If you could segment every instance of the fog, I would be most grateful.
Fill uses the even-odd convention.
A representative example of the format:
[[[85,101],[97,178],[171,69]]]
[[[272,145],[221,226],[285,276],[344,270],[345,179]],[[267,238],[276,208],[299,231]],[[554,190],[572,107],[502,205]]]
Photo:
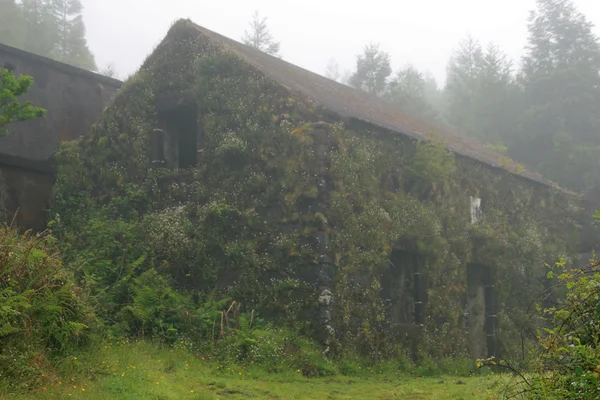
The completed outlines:
[[[514,60],[518,60],[526,41],[526,23],[529,11],[535,4],[535,0],[452,0],[389,1],[379,0],[352,3],[336,0],[323,1],[311,0],[229,0],[213,1],[191,0],[150,1],[138,0],[84,0],[84,13],[88,42],[99,66],[112,62],[122,78],[134,72],[165,34],[172,22],[179,18],[189,18],[200,25],[234,39],[240,40],[254,11],[258,11],[268,18],[268,25],[275,38],[281,42],[281,53],[286,60],[315,72],[323,73],[330,58],[335,57],[342,72],[353,68],[356,56],[368,41],[380,43],[382,49],[391,54],[394,70],[411,61],[419,70],[429,70],[440,82],[444,80],[447,60],[459,41],[469,33],[485,43],[493,41]],[[576,0],[577,7],[596,25],[600,25],[600,0]]]

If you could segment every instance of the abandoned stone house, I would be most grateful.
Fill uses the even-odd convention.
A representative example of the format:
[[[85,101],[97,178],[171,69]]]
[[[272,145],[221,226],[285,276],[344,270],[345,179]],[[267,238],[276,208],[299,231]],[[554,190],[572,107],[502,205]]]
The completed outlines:
[[[120,86],[119,82],[57,64],[26,70],[24,60],[29,55],[0,47],[0,62],[10,55],[25,73],[44,76],[65,94],[60,101],[49,101],[43,86],[31,94],[34,101],[49,109],[49,121],[22,124],[18,134],[0,142],[1,168],[16,168],[6,156],[46,161],[61,141],[86,136],[78,145],[89,181],[83,188],[102,201],[125,192],[125,187],[145,187],[153,203],[152,211],[166,233],[156,235],[156,252],[173,275],[185,286],[217,288],[279,318],[309,319],[312,332],[330,347],[340,344],[404,342],[413,347],[427,339],[446,354],[463,348],[477,358],[512,350],[529,301],[546,285],[544,265],[559,254],[576,254],[580,249],[576,240],[579,199],[482,145],[455,134],[444,127],[408,116],[384,101],[251,48],[187,21],[180,19],[132,78],[125,83],[87,135],[99,112]],[[198,250],[182,261],[173,249],[183,245],[199,249],[218,249],[218,257]],[[185,221],[188,231],[182,231],[174,221]],[[165,243],[167,237],[179,237],[178,243]],[[35,192],[22,192],[27,201]],[[428,148],[422,143],[443,143]]]
[[[28,93],[24,98],[47,110],[46,118],[14,124],[9,127],[11,135],[0,139],[0,199],[6,215],[11,220],[16,214],[16,222],[23,228],[42,229],[45,218],[44,214],[51,191],[55,169],[51,158],[61,142],[75,139],[86,134],[122,83],[116,80],[8,46],[0,44],[0,68],[8,69],[19,75],[28,75],[34,77],[34,84]]]

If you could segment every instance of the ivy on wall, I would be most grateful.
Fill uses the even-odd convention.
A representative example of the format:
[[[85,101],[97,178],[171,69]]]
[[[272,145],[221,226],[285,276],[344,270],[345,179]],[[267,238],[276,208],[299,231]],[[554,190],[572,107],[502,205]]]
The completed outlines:
[[[180,289],[233,297],[249,308],[296,326],[300,331],[311,335],[317,328],[315,313],[321,271],[318,265],[324,231],[328,255],[334,262],[332,282],[338,349],[355,348],[383,356],[390,350],[389,319],[381,295],[382,277],[389,268],[389,257],[394,247],[409,249],[423,256],[423,272],[427,287],[426,322],[422,345],[432,355],[452,355],[467,351],[465,328],[466,263],[475,260],[492,268],[499,289],[501,343],[508,350],[515,346],[528,304],[538,291],[544,275],[544,262],[570,250],[570,200],[565,194],[447,152],[441,142],[416,143],[405,137],[357,121],[336,119],[309,99],[292,93],[183,23],[178,23],[136,76],[125,83],[119,96],[84,140],[64,145],[58,155],[60,168],[53,211],[61,216],[57,229],[64,239],[73,263],[87,251],[96,260],[83,268],[86,279],[100,280],[104,286],[117,285],[125,269],[132,277],[151,267],[174,279]],[[149,167],[150,134],[157,125],[156,100],[165,93],[192,93],[199,110],[198,130],[203,137],[196,168],[182,170],[154,169]],[[471,226],[469,196],[483,198],[484,216],[482,223]],[[93,224],[114,221],[106,237],[95,237]],[[325,204],[325,210],[316,210],[316,203]]]

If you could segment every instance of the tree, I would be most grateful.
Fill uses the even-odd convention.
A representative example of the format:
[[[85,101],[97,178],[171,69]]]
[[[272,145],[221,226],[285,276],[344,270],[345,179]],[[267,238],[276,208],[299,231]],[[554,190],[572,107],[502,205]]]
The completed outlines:
[[[425,118],[425,119],[432,120],[437,118],[437,113],[426,98],[426,81],[424,75],[410,64],[397,72],[395,78],[390,82],[388,90],[385,96],[389,101],[397,105],[407,113]]]
[[[49,10],[57,24],[57,39],[53,51],[54,58],[60,61],[91,70],[97,70],[94,58],[86,43],[85,34],[85,26],[83,20],[83,7],[80,0],[52,0]]]
[[[339,65],[335,59],[331,58],[328,63],[326,68],[325,75],[328,78],[335,81],[339,81],[341,77],[341,74],[339,69]]]
[[[440,88],[436,79],[430,71],[424,71],[423,77],[425,82],[424,89],[424,94],[425,98],[429,104],[431,104],[433,108],[438,115],[438,119],[445,122],[445,118],[444,116],[446,112],[447,106],[446,98],[443,89]]]
[[[103,68],[99,71],[99,73],[105,76],[110,77],[115,79],[119,79],[116,70],[114,63],[110,62],[112,63],[109,63]]]
[[[459,43],[459,47],[455,50],[447,66],[447,78],[445,92],[448,99],[448,120],[454,126],[460,129],[466,134],[470,136],[475,136],[477,131],[474,108],[477,98],[478,80],[481,73],[483,61],[483,51],[480,43],[470,35]]]
[[[484,49],[477,40],[469,36],[460,43],[448,64],[445,92],[448,102],[447,115],[449,123],[467,135],[488,142],[499,143],[512,140],[517,124],[514,117],[518,114],[518,105],[519,92],[512,74],[512,65],[505,54],[496,45],[490,44]]]
[[[255,12],[250,23],[250,31],[246,31],[242,39],[244,44],[248,45],[266,53],[279,57],[280,46],[280,42],[276,42],[270,32],[267,25],[267,17],[261,18],[260,19],[258,11]]]
[[[391,65],[391,58],[389,54],[381,50],[378,44],[367,44],[364,49],[363,54],[357,56],[356,61],[356,70],[349,80],[349,84],[354,87],[375,95],[379,95],[383,94],[387,86],[387,81],[392,72]]]
[[[57,38],[57,25],[56,18],[52,15],[50,5],[50,0],[22,0],[22,8],[25,33],[23,43],[23,49],[30,52],[47,57],[51,57]]]
[[[45,110],[34,106],[28,101],[23,103],[19,103],[18,98],[26,93],[34,81],[30,76],[22,75],[17,78],[8,69],[3,69],[0,75],[0,137],[8,135],[8,131],[5,126],[14,122],[23,121],[38,118],[45,116]]]
[[[600,44],[593,32],[593,25],[578,11],[571,0],[537,0],[537,6],[529,18],[529,37],[522,63],[521,83],[524,89],[524,112],[520,122],[522,128],[518,144],[512,149],[512,155],[543,174],[563,185],[575,190],[581,190],[600,183],[600,156],[600,121],[598,117],[600,106]]]
[[[22,47],[23,43],[23,23],[24,25],[23,16],[19,4],[17,4],[15,0],[0,0],[0,42],[7,45],[15,47]]]

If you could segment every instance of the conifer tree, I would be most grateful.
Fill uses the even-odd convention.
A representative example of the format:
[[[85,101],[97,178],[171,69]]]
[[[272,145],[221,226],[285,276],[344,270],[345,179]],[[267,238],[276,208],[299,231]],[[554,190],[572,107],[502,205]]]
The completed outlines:
[[[365,46],[363,54],[357,56],[356,61],[356,70],[349,79],[349,84],[354,87],[375,95],[382,95],[386,90],[388,82],[388,77],[392,74],[391,59],[389,53],[382,51],[378,44],[371,43]]]
[[[85,26],[83,20],[83,7],[80,0],[52,0],[50,11],[57,25],[57,39],[54,48],[53,55],[57,60],[87,69],[92,70],[97,69],[94,57],[88,47],[85,37]]]
[[[529,37],[522,62],[523,66],[521,81],[524,88],[525,109],[521,122],[522,131],[518,142],[511,151],[514,158],[521,159],[532,168],[563,185],[576,190],[581,190],[600,183],[600,120],[597,115],[600,108],[600,42],[593,32],[593,25],[575,6],[571,0],[537,0],[536,10],[532,11],[529,20]]]
[[[275,41],[267,26],[267,17],[261,18],[257,10],[255,12],[250,23],[250,30],[245,32],[245,34],[242,39],[243,43],[266,53],[279,57],[280,46],[280,42]]]
[[[430,104],[426,96],[426,88],[427,82],[424,75],[412,65],[408,65],[397,72],[393,80],[390,82],[388,90],[385,96],[388,100],[396,105],[401,109],[409,114],[422,117],[429,120],[437,119],[437,113]]]
[[[57,38],[57,22],[51,12],[51,7],[50,0],[22,0],[22,7],[25,35],[24,33],[23,49],[42,56],[51,57]]]
[[[24,24],[23,17],[20,6],[15,0],[0,0],[0,42],[7,45],[20,48],[23,46]]]
[[[341,75],[338,62],[333,58],[331,58],[328,63],[326,68],[325,75],[328,78],[335,81],[339,81],[341,79]]]
[[[514,139],[517,123],[519,92],[512,73],[512,65],[505,54],[496,46],[491,44],[484,49],[480,42],[469,36],[460,43],[447,67],[447,79],[445,92],[448,103],[447,114],[448,122],[453,126],[468,136],[496,144],[503,143]]]

